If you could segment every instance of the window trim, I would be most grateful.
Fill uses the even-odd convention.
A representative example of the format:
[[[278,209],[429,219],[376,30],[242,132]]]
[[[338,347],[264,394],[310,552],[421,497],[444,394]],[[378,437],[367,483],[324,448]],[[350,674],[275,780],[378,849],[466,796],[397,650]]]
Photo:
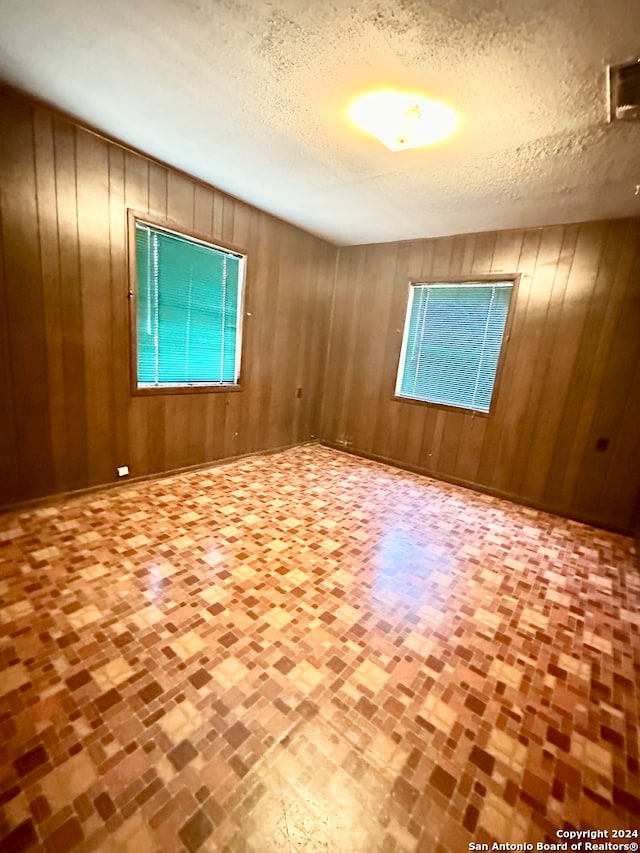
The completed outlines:
[[[130,395],[140,396],[215,393],[231,393],[243,391],[243,370],[246,346],[244,324],[248,258],[246,250],[238,246],[228,243],[224,245],[214,242],[210,235],[184,226],[169,219],[161,219],[128,207],[127,212],[128,255],[128,299],[129,305]],[[136,239],[136,223],[147,225],[202,243],[224,252],[242,256],[243,260],[240,284],[239,316],[238,333],[240,337],[240,371],[236,382],[232,384],[203,384],[150,387],[138,387],[137,296],[138,289]]]
[[[395,361],[396,368],[393,380],[392,401],[477,417],[488,418],[493,414],[502,383],[507,347],[510,341],[521,273],[491,273],[493,274],[447,277],[449,276],[431,276],[409,280],[406,295],[403,324],[400,330],[401,337]],[[400,382],[400,374],[401,362],[405,344],[405,334],[408,327],[411,305],[411,288],[422,285],[447,284],[489,284],[497,282],[511,282],[512,286],[511,294],[493,387],[490,408],[488,412],[463,407],[406,397],[396,393]]]

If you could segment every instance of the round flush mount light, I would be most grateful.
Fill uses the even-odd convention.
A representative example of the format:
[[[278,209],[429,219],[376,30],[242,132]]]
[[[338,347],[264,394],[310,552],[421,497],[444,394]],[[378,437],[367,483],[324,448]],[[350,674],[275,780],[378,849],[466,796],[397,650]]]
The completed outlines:
[[[403,92],[392,90],[383,90],[369,93],[358,98],[350,107],[349,114],[352,121],[363,130],[375,136],[390,150],[395,151],[419,147],[439,142],[451,135],[457,126],[457,115],[444,103],[432,100],[420,94]]]

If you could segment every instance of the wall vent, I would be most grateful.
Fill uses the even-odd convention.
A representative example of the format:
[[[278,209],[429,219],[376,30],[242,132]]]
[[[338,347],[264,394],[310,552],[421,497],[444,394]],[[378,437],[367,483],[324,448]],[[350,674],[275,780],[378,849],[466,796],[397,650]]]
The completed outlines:
[[[640,120],[640,58],[635,60],[608,68],[609,108],[609,120]]]

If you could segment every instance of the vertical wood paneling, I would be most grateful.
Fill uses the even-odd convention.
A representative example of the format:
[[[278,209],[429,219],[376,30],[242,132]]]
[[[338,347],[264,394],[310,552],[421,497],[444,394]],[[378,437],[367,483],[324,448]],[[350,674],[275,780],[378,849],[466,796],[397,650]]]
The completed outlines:
[[[64,346],[62,304],[60,289],[60,267],[59,262],[55,175],[55,155],[52,116],[36,112],[34,118],[35,167],[36,171],[36,197],[38,212],[38,226],[44,307],[45,329],[44,333],[47,352],[47,384],[50,391],[49,397],[54,487],[57,492],[65,481],[68,464],[67,423],[67,408],[65,404],[64,359]]]
[[[0,505],[115,481],[117,465],[129,465],[132,476],[153,474],[307,439],[318,432],[319,383],[324,374],[324,357],[336,250],[328,244],[222,193],[71,124],[12,93],[0,93],[0,374],[5,408],[0,427]],[[248,255],[247,308],[254,316],[246,318],[242,390],[236,393],[132,395],[130,390],[129,315],[126,212],[128,208],[208,236],[216,243],[240,246]],[[299,399],[295,389],[309,384]]]
[[[441,413],[434,409],[427,410],[422,407],[414,406],[407,407],[404,403],[395,403],[406,415],[407,424],[406,428],[407,458],[411,464],[420,465],[422,458],[426,460],[427,468],[433,467],[432,452],[440,448],[439,441],[441,437],[441,429],[438,430],[438,445],[434,447],[433,438],[439,423],[438,418]],[[429,240],[423,244],[422,258],[417,275],[411,275],[409,280],[416,281],[427,279],[434,275],[437,241]],[[404,300],[404,305],[398,319],[398,327],[400,331],[400,337],[397,346],[395,362],[392,367],[392,373],[394,381],[397,377],[401,337],[403,332],[407,303],[407,295],[405,289]],[[458,238],[454,238],[452,246],[459,242]],[[413,269],[413,260],[410,260],[410,269]]]
[[[623,416],[618,423],[606,469],[600,479],[596,480],[589,469],[582,469],[576,484],[574,498],[578,507],[582,504],[589,506],[595,502],[607,507],[612,517],[625,518],[631,505],[631,524],[634,528],[640,545],[640,442],[638,438],[640,419],[640,339],[636,340],[636,364],[631,369],[626,391],[626,403]],[[591,437],[595,443],[595,431]]]
[[[219,236],[222,240],[223,230],[222,224],[223,222],[223,211],[225,196],[220,192],[214,190],[213,205],[213,229],[212,233]]]
[[[114,461],[116,466],[125,465],[130,458],[128,418],[121,413],[128,413],[129,403],[129,386],[121,378],[130,374],[129,353],[128,294],[129,286],[127,272],[126,251],[127,221],[126,223],[124,152],[115,146],[109,146],[109,259],[111,311],[111,391],[114,409],[113,425],[114,435]]]
[[[360,303],[366,299],[366,291],[362,278],[362,273],[366,267],[365,262],[366,249],[362,247],[355,247],[349,255],[346,269],[339,267],[337,275],[340,280],[336,288],[336,298],[334,308],[334,321],[338,339],[338,345],[333,354],[335,360],[329,369],[326,393],[331,396],[334,402],[336,441],[345,445],[352,443],[352,439],[347,430],[347,422],[352,408],[349,403],[353,388],[353,366],[357,329],[363,318],[368,316],[370,306],[361,314]],[[351,286],[358,281],[358,286]]]
[[[169,469],[169,463],[167,453],[167,409],[171,403],[168,396],[161,395],[146,398],[144,402],[144,413],[139,407],[138,397],[131,401],[140,412],[139,417],[147,417],[146,444],[146,466],[149,473]],[[149,216],[162,218],[168,218],[168,169],[150,161],[147,165],[147,193],[148,197],[147,204]]]
[[[640,412],[640,290],[639,277],[640,220],[627,220],[442,238],[396,244],[396,267],[385,271],[387,290],[372,285],[381,268],[379,252],[393,253],[393,245],[343,248],[339,250],[335,301],[327,373],[336,377],[337,394],[326,393],[322,438],[339,445],[343,439],[345,422],[355,437],[352,449],[580,518],[629,530],[640,484],[640,449],[638,439]],[[395,323],[402,324],[406,307],[407,269],[412,279],[504,273],[521,273],[509,340],[505,344],[503,368],[491,416],[481,417],[439,408],[391,400],[384,391],[395,378],[400,345],[391,343]],[[357,344],[360,328],[374,328],[380,355],[370,359],[358,357]],[[600,453],[594,448],[598,437],[610,438],[609,449]],[[378,385],[378,394],[367,393],[365,406],[361,391]],[[387,311],[386,326],[377,319]]]
[[[530,401],[531,438],[528,450],[528,457],[522,474],[521,491],[535,501],[542,499],[552,459],[548,448],[554,444],[562,413],[562,407],[557,405],[558,384],[561,377],[556,369],[557,363],[555,351],[558,341],[559,328],[566,289],[574,258],[579,230],[579,226],[574,225],[566,227],[559,261],[555,271],[553,288],[549,308],[545,320],[538,361],[533,368],[540,381],[537,387],[545,391]]]
[[[269,299],[264,309],[263,321],[271,332],[269,360],[269,374],[280,373],[280,381],[271,385],[271,390],[267,412],[267,440],[270,446],[278,446],[286,442],[283,432],[283,426],[280,414],[285,403],[292,380],[292,365],[285,362],[285,343],[288,312],[288,294],[285,285],[285,269],[280,259],[274,290],[274,302]],[[291,254],[294,247],[292,229],[282,224],[280,238],[280,252],[281,258],[289,257],[295,267]]]
[[[543,372],[540,368],[544,363],[543,354],[544,334],[549,322],[549,311],[556,274],[561,256],[564,237],[564,227],[552,227],[545,230],[541,238],[535,266],[532,276],[534,283],[529,291],[526,319],[526,334],[520,331],[521,343],[516,364],[516,373],[521,377],[517,383],[522,394],[530,401],[539,400],[543,393],[542,382]],[[537,420],[525,417],[519,424],[517,445],[510,460],[510,468],[505,479],[513,485],[509,487],[519,493],[529,458],[531,443]],[[521,374],[523,364],[528,366],[526,375]]]
[[[485,428],[483,433],[481,449],[476,458],[470,459],[469,467],[475,466],[476,474],[470,482],[491,483],[496,462],[501,445],[501,437],[504,424],[504,415],[508,410],[506,404],[509,388],[514,376],[515,358],[517,335],[512,334],[503,344],[504,351],[503,368],[500,385],[505,389],[505,393],[496,393],[501,389],[497,389],[492,403],[493,409],[492,417],[485,420]],[[524,233],[520,231],[510,231],[498,234],[494,251],[492,272],[506,273],[520,271],[519,263],[523,248]],[[520,282],[519,290],[520,296],[514,310],[513,328],[517,329],[519,319],[523,314],[526,303],[527,283],[524,277]]]
[[[87,444],[90,482],[104,482],[110,480],[116,466],[115,455],[115,408],[109,372],[105,367],[113,362],[109,231],[110,227],[108,147],[105,142],[90,134],[79,132],[76,137],[77,183],[77,218],[80,274],[82,285],[83,351],[86,386],[85,406],[87,425]]]
[[[434,248],[431,269],[431,275],[435,277],[441,276],[445,277],[449,276],[455,242],[455,238],[451,237],[445,237],[432,243]],[[473,253],[473,245],[474,237],[472,236],[465,240],[465,250]]]
[[[603,257],[607,223],[587,223],[580,226],[575,254],[564,295],[558,330],[558,337],[553,355],[556,392],[556,404],[562,412],[554,444],[551,449],[551,461],[545,487],[545,498],[555,504],[561,505],[567,490],[564,484],[566,463],[575,441],[575,402],[587,392],[585,385],[577,381],[580,365],[578,359],[580,344]]]
[[[58,236],[57,249],[59,260],[60,290],[60,310],[62,321],[64,372],[64,387],[51,389],[53,394],[63,395],[66,413],[68,459],[65,487],[70,490],[81,488],[86,481],[88,466],[87,437],[86,384],[83,347],[84,337],[77,220],[76,161],[75,135],[74,127],[54,117],[55,194]]]
[[[268,298],[269,290],[274,281],[268,277],[260,279],[260,273],[280,251],[280,242],[272,239],[275,229],[270,227],[270,219],[264,214],[245,205],[238,205],[233,220],[234,242],[248,252],[243,324],[244,353],[243,358],[244,386],[252,392],[233,401],[233,409],[226,405],[225,418],[230,414],[234,417],[228,421],[227,429],[233,428],[233,445],[235,453],[243,453],[249,450],[273,447],[266,425],[268,408],[261,408],[259,396],[263,385],[271,385],[270,379],[273,367],[263,356],[269,345],[273,316]],[[225,226],[225,217],[230,218],[222,205],[223,217],[219,224],[222,236]],[[257,365],[263,372],[259,380],[253,371]],[[258,318],[252,306],[256,304],[261,305]],[[295,413],[289,409],[291,422],[295,419]]]
[[[624,516],[627,507],[635,505],[640,496],[640,338],[638,334],[638,316],[640,312],[640,220],[624,222],[625,234],[615,278],[615,287],[606,297],[606,307],[602,306],[603,320],[596,354],[601,357],[593,364],[592,386],[597,384],[597,393],[585,395],[584,404],[590,429],[586,439],[586,451],[593,462],[589,467],[581,466],[576,476],[572,498],[579,506],[595,502],[607,506],[612,514]],[[610,444],[608,452],[598,452],[595,445],[600,438],[608,439]],[[617,412],[620,399],[624,401],[622,416]]]
[[[338,267],[334,312],[334,330],[337,334],[337,345],[333,354],[334,360],[328,367],[328,379],[325,393],[333,402],[336,441],[346,444],[350,439],[346,432],[346,419],[349,412],[349,397],[353,393],[352,376],[352,357],[354,346],[356,325],[358,321],[358,298],[362,291],[361,275],[364,268],[364,250],[360,247],[356,247],[347,257],[346,265]],[[354,282],[359,282],[357,288]]]
[[[155,218],[164,219],[168,217],[168,169],[161,165],[153,162],[148,162],[147,166],[148,174],[147,201],[140,209],[144,210],[148,209],[149,215]]]
[[[129,396],[128,412],[129,445],[130,457],[127,463],[133,475],[146,475],[154,471],[154,464],[160,455],[161,459],[159,471],[167,468],[164,432],[160,433],[161,424],[157,418],[153,416],[153,403],[150,399],[137,396]],[[124,155],[125,207],[144,213],[149,211],[149,162],[126,150]],[[132,317],[135,313],[135,306],[131,305]],[[130,306],[127,301],[127,313]],[[131,359],[136,357],[131,353]],[[162,404],[164,410],[164,398]]]
[[[280,227],[271,230],[267,217],[261,217],[257,229],[257,239],[253,256],[248,262],[249,275],[245,303],[245,316],[244,333],[245,339],[243,383],[256,388],[256,401],[263,418],[271,409],[272,384],[267,379],[273,368],[269,336],[270,332],[270,312],[274,310],[280,278],[280,261],[282,253],[281,241],[283,232]],[[271,439],[264,428],[257,440],[267,447]]]
[[[391,243],[368,248],[365,257],[365,264],[371,273],[364,292],[361,309],[365,308],[364,315],[359,315],[355,333],[355,347],[351,357],[353,361],[353,371],[362,378],[358,393],[360,407],[365,411],[376,413],[384,361],[384,345],[387,333],[390,306],[393,289],[390,285],[396,269],[397,246]],[[377,417],[361,418],[355,409],[350,407],[346,425],[346,433],[356,446],[365,447],[372,446]],[[392,392],[392,385],[386,385],[386,392],[389,398]],[[373,310],[366,310],[369,302]]]
[[[293,385],[291,389],[294,393],[294,415],[290,430],[289,442],[294,443],[300,440],[302,419],[305,407],[302,396],[298,398],[298,388],[303,396],[307,384],[307,395],[309,391],[307,363],[306,353],[312,353],[315,361],[319,356],[312,326],[309,330],[309,336],[306,340],[300,333],[299,326],[296,336],[295,372],[293,378]],[[313,297],[312,289],[310,285],[310,264],[304,261],[313,258],[313,247],[310,243],[299,241],[298,246],[298,261],[300,268],[296,291],[296,303],[293,310],[301,317],[310,316]]]
[[[14,123],[0,135],[0,161],[3,165],[3,183],[0,195],[0,215],[2,226],[3,265],[11,378],[17,471],[16,486],[18,499],[27,497],[32,488],[45,492],[55,490],[55,483],[51,437],[50,396],[47,380],[48,372],[45,336],[46,323],[41,278],[42,273],[38,245],[38,213],[36,199],[35,153],[32,112],[21,104],[14,114]]]
[[[480,465],[488,474],[494,487],[503,491],[508,491],[509,478],[513,468],[513,463],[519,440],[519,432],[529,399],[528,395],[531,364],[528,360],[531,352],[528,332],[533,304],[530,296],[534,288],[533,277],[542,238],[542,230],[523,232],[517,271],[522,273],[518,288],[510,339],[506,349],[500,388],[496,394],[493,420],[486,434]],[[489,455],[485,457],[488,442]]]
[[[224,195],[222,202],[222,221],[221,238],[226,243],[233,243],[234,237],[234,223],[236,207],[239,203]]]
[[[400,416],[404,410],[402,406],[386,404],[395,391],[394,372],[396,367],[398,349],[402,339],[402,326],[410,278],[409,270],[416,261],[411,259],[411,247],[421,255],[419,243],[409,247],[409,251],[403,251],[396,245],[393,258],[394,267],[385,283],[388,303],[386,320],[383,320],[383,331],[380,341],[381,360],[379,372],[380,379],[377,384],[377,400],[375,406],[375,416],[372,420],[374,430],[370,440],[370,447],[377,446],[381,448],[381,456],[394,456],[399,432],[404,432],[404,424]],[[398,282],[398,287],[391,286],[394,281]],[[404,281],[404,288],[399,284]]]
[[[290,350],[292,340],[296,340],[296,330],[291,328],[291,319],[297,315],[300,265],[298,250],[297,234],[291,226],[283,225],[282,256],[288,258],[289,262],[286,266],[280,265],[277,293],[277,302],[269,307],[269,327],[272,331],[271,346],[271,374],[279,376],[279,381],[273,384],[268,415],[268,425],[267,430],[270,446],[280,446],[290,443],[292,420],[296,405],[295,386],[297,369],[292,356],[297,350]],[[286,277],[291,274],[293,278],[287,283]],[[288,414],[287,418],[282,418],[285,410]]]
[[[9,316],[4,265],[3,233],[2,222],[2,198],[0,189],[0,257],[3,261],[0,265],[0,387],[2,387],[4,413],[0,420],[0,475],[0,503],[9,503],[18,493],[18,473],[17,448],[13,378],[11,370],[11,351],[9,333]],[[0,140],[0,151],[4,150]]]
[[[585,454],[592,455],[591,470],[598,482],[602,479],[612,454],[595,453],[594,429],[610,439],[615,437],[615,430],[619,420],[616,412],[602,400],[602,381],[607,367],[615,357],[611,349],[618,338],[625,339],[627,334],[615,335],[625,294],[619,285],[630,281],[631,266],[636,253],[634,244],[624,238],[632,222],[611,222],[606,231],[602,258],[596,279],[592,298],[589,303],[572,379],[571,394],[566,404],[574,413],[574,436],[572,445],[565,463],[561,497],[563,501],[573,500],[576,489],[576,482]],[[623,348],[623,361],[616,370],[613,384],[607,381],[606,388],[614,400],[620,398],[629,379],[634,360],[629,358],[630,353],[626,344]],[[587,483],[582,480],[580,494],[575,494],[576,501],[581,502]]]
[[[324,394],[328,377],[326,368],[331,325],[337,251],[326,252],[322,246],[314,243],[316,257],[310,272],[314,270],[319,271],[311,276],[313,299],[310,309],[311,326],[314,339],[314,358],[306,361],[309,378],[303,390],[306,399],[305,414],[308,422],[306,428],[315,438],[320,434],[322,420],[324,416]],[[325,282],[330,282],[330,287],[326,286]]]

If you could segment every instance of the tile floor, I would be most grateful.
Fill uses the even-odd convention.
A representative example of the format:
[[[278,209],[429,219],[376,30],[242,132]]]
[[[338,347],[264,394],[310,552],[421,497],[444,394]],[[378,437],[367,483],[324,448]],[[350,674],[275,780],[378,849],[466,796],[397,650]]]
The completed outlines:
[[[630,540],[310,444],[271,456],[258,457],[0,517],[0,619],[2,666],[0,685],[0,851],[273,851],[468,851],[471,843],[556,841],[559,829],[640,829],[637,678],[640,665],[640,583]]]

